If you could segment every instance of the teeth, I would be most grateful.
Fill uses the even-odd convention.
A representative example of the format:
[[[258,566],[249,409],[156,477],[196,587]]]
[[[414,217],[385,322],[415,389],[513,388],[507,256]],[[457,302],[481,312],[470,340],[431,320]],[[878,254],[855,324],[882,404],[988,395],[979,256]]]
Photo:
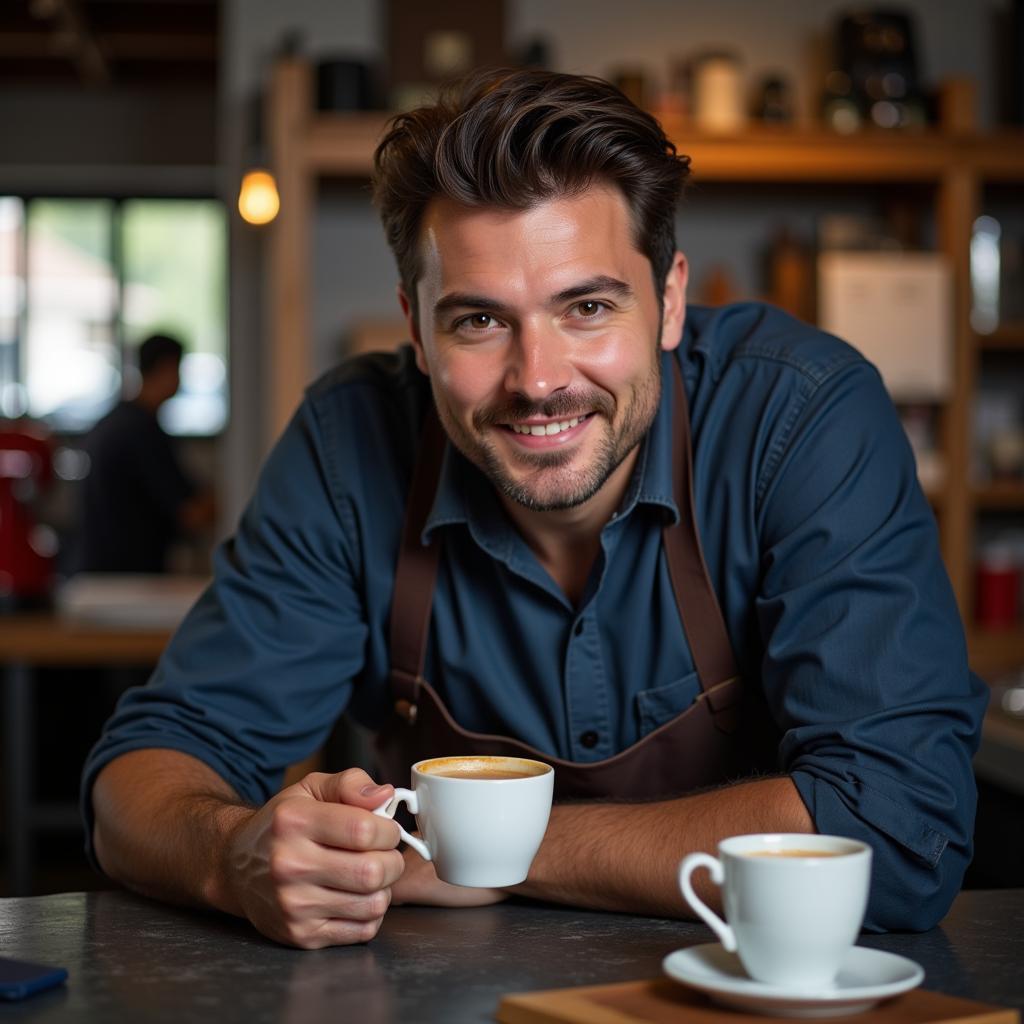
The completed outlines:
[[[511,424],[511,428],[515,432],[523,435],[542,436],[554,435],[577,426],[585,417],[576,417],[566,421],[554,422],[544,425],[529,425]]]

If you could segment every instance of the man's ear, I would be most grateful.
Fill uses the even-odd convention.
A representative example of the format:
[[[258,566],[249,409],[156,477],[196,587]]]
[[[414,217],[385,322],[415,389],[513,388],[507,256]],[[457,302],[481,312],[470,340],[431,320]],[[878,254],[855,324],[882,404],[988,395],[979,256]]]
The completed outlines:
[[[663,294],[661,348],[667,351],[675,349],[681,342],[686,310],[686,290],[688,279],[688,263],[683,253],[677,251],[665,280]]]
[[[429,371],[415,313],[402,284],[397,287],[398,300],[409,331],[410,338],[413,345],[417,366],[423,374],[429,376]]]

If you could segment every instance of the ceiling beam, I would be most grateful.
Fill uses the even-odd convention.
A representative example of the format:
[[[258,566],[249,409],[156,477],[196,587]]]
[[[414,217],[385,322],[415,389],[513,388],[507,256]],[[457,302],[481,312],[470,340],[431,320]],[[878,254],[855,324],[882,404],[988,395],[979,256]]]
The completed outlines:
[[[204,34],[149,32],[94,32],[93,36],[99,49],[109,61],[124,60],[182,61],[215,62],[218,56],[217,38]],[[66,51],[57,44],[52,34],[0,30],[0,60],[36,60],[65,55]]]
[[[87,84],[104,85],[111,81],[110,68],[90,29],[78,0],[32,0],[29,11],[36,17],[51,22],[55,52],[70,56],[82,78]]]

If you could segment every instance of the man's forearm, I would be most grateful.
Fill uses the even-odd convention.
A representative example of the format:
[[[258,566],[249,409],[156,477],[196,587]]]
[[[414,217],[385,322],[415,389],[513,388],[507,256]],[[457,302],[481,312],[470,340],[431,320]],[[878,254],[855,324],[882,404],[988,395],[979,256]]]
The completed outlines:
[[[691,916],[680,894],[677,877],[678,862],[688,853],[699,850],[714,853],[719,840],[730,835],[763,832],[813,833],[815,825],[790,778],[786,777],[757,780],[662,802],[638,804],[566,804],[554,806],[545,839],[525,882],[513,888],[518,894],[575,905],[664,916]],[[718,891],[702,872],[694,877],[694,884],[702,898],[713,905],[719,905]]]
[[[237,914],[241,913],[225,883],[225,852],[230,834],[253,814],[221,777],[195,758],[172,750],[154,749],[131,752],[114,760],[101,771],[92,790],[96,818],[94,841],[97,858],[108,876],[146,895],[173,902],[213,907]]]

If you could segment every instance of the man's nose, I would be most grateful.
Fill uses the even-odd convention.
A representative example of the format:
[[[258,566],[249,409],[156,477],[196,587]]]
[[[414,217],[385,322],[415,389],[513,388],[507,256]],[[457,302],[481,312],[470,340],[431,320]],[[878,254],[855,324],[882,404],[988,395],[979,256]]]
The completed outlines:
[[[542,401],[555,392],[568,386],[572,378],[572,370],[566,341],[552,325],[525,322],[520,328],[515,344],[510,347],[510,357],[505,377],[505,387],[511,392],[517,393],[535,402]]]

